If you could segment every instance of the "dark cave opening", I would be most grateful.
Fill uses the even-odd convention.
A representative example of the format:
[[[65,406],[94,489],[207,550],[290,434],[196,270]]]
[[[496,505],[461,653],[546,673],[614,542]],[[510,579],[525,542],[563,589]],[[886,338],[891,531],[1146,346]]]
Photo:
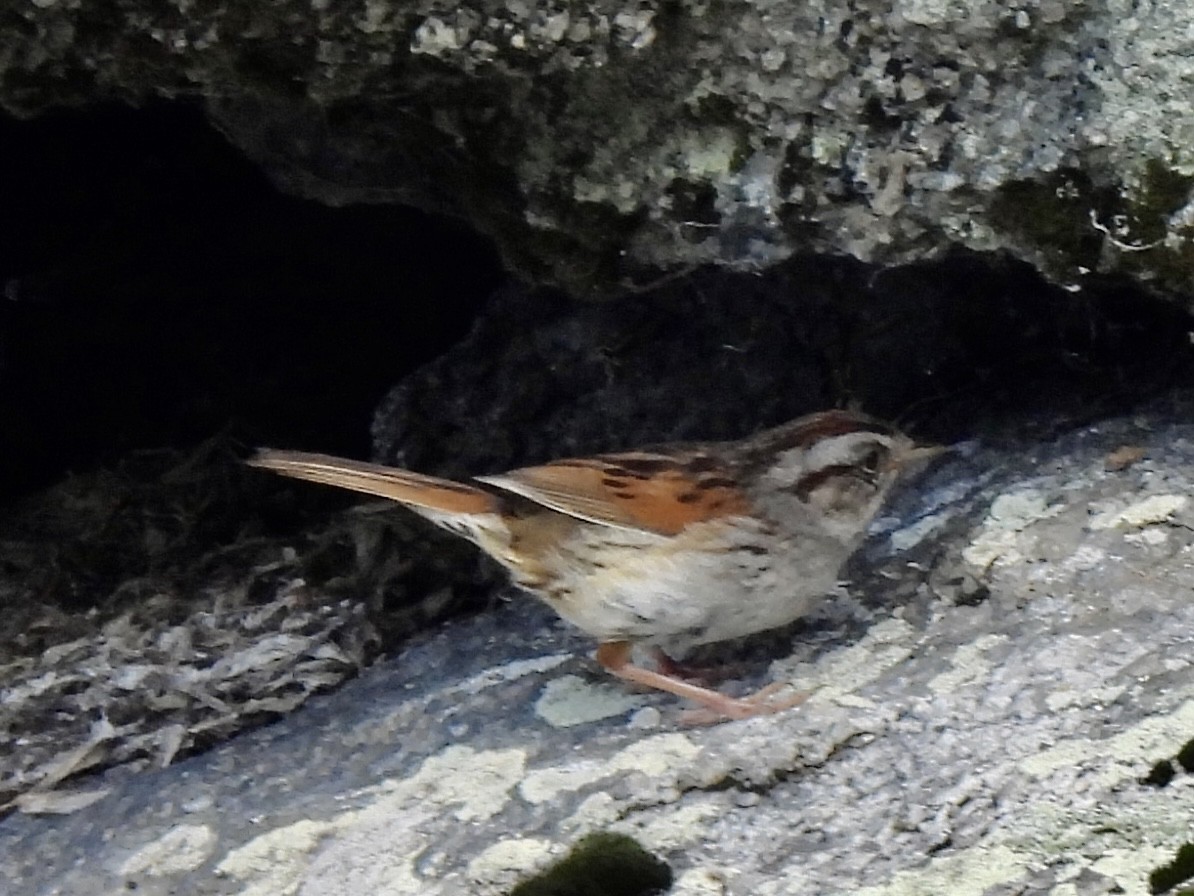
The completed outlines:
[[[228,427],[240,439],[367,455],[371,411],[390,384],[460,339],[503,274],[492,245],[462,224],[407,208],[383,206],[329,207],[283,195],[207,123],[196,104],[163,101],[138,109],[114,105],[47,115],[35,120],[0,119],[0,285],[0,500],[32,491],[71,470],[110,460],[132,448],[190,445]]]

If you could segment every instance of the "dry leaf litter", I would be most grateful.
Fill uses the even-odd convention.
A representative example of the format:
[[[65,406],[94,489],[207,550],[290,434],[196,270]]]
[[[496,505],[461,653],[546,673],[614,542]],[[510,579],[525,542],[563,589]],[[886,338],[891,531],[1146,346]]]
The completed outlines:
[[[398,638],[459,605],[451,585],[424,597],[425,584],[452,580],[450,569],[425,569],[428,563],[451,566],[458,561],[450,552],[401,549],[430,535],[406,517],[352,509],[323,512],[314,525],[286,501],[306,501],[240,465],[226,441],[218,438],[188,457],[167,450],[136,453],[109,470],[77,476],[10,509],[0,521],[0,760],[0,811],[71,812],[103,796],[105,790],[79,782],[81,773],[125,764],[130,770],[163,765],[293,710],[311,696],[352,676]],[[270,512],[309,533],[270,531]]]

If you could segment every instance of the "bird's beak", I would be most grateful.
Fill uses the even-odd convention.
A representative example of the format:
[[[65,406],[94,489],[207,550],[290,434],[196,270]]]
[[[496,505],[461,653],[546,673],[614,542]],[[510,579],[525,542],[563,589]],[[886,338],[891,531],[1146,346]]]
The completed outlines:
[[[895,461],[895,466],[899,469],[915,464],[927,462],[954,449],[950,446],[938,445],[917,445],[901,454]]]

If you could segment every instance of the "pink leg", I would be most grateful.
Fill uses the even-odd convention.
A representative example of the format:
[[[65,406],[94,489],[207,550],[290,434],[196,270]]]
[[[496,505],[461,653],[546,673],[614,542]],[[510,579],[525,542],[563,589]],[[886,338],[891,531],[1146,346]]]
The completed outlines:
[[[698,703],[719,716],[734,719],[748,718],[757,715],[776,713],[798,705],[806,699],[807,694],[799,694],[784,700],[769,699],[784,685],[774,684],[744,698],[732,698],[711,689],[696,685],[661,671],[653,671],[633,664],[630,659],[631,647],[630,642],[607,642],[599,645],[596,652],[596,660],[604,668],[619,678],[648,687],[675,694]]]

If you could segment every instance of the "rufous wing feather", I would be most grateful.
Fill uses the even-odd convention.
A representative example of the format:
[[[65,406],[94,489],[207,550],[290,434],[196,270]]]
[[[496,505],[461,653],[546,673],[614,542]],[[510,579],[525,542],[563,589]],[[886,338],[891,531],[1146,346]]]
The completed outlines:
[[[264,449],[245,462],[250,466],[268,469],[289,477],[336,486],[397,501],[408,506],[452,514],[476,514],[497,512],[499,503],[497,497],[474,486],[416,473],[398,468],[357,461],[321,454]]]
[[[635,452],[553,462],[542,466],[519,469],[495,476],[478,477],[479,481],[519,495],[561,513],[603,525],[667,535],[677,534],[690,524],[723,516],[744,515],[750,510],[734,479],[712,458],[703,453],[671,454],[652,452]]]

